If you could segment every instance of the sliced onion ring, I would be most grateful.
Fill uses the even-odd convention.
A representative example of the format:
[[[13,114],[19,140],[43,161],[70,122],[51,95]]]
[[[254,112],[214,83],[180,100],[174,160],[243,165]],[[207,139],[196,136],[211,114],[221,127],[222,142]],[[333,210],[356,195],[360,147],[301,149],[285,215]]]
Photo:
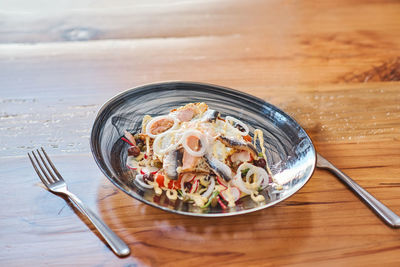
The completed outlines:
[[[251,167],[247,173],[245,179],[246,177],[246,181],[249,185],[250,183],[250,179],[251,175],[257,175],[254,177],[257,177],[258,173],[256,171],[254,167]],[[257,178],[257,181],[253,181],[256,182],[259,180]]]
[[[137,161],[133,159],[135,157],[131,156],[128,156],[127,163],[127,167],[131,169],[137,169],[139,166]]]
[[[148,189],[152,189],[153,187],[152,185],[146,184],[143,180],[143,175],[139,174],[137,175],[136,176],[136,177],[134,181],[142,187]]]
[[[264,188],[269,182],[269,178],[268,174],[264,169],[253,165],[249,163],[245,162],[240,165],[237,170],[237,176],[245,168],[249,168],[249,170],[246,175],[246,181],[248,182],[251,175],[256,174],[257,176],[257,181],[253,182],[257,185],[255,186],[260,186],[261,184]]]
[[[235,187],[231,187],[230,190],[232,195],[233,195],[235,203],[237,200],[239,200],[240,196],[240,191],[239,189]]]
[[[243,132],[239,130],[240,134],[244,136],[248,135],[249,131],[249,129],[247,125],[241,121],[231,116],[226,116],[226,121],[230,122],[230,121],[240,125],[245,131]]]
[[[192,179],[196,177],[195,175],[193,178],[190,175],[192,174],[186,173],[188,174],[184,174],[181,180],[181,190],[184,197],[186,194],[185,190],[184,185],[185,182],[190,179],[190,181],[192,181],[194,180]]]
[[[239,201],[240,195],[240,190],[236,187],[228,187],[230,188],[226,191],[221,192],[221,196],[228,202],[229,202],[229,197],[227,196],[229,196],[227,191],[229,190],[229,192],[232,196],[233,197],[233,201],[236,202],[238,199]]]
[[[247,162],[245,162],[243,163],[239,166],[237,170],[237,174],[241,173],[242,170],[246,168],[252,169],[251,168],[255,166]]]
[[[208,141],[205,135],[199,131],[195,130],[190,130],[185,132],[182,138],[182,144],[186,152],[195,157],[199,157],[203,156],[206,152],[208,147]],[[192,150],[187,143],[188,137],[191,137],[189,136],[194,136],[198,138],[200,141],[201,145],[201,149],[197,151]]]
[[[215,187],[215,181],[213,177],[210,177],[210,185],[209,183],[207,190],[200,196],[207,198],[209,198],[213,191]]]
[[[239,189],[241,191],[245,193],[250,195],[253,191],[247,188],[242,179],[241,172],[243,169],[248,168],[249,168],[250,175],[249,176],[255,172],[253,171],[255,166],[249,163],[245,162],[246,163],[243,163],[238,167],[237,172],[233,180],[232,181],[234,185],[236,185]]]
[[[260,184],[258,185],[263,189],[269,185],[269,176],[265,169],[258,167],[256,167],[256,172],[258,173],[259,177]]]
[[[173,134],[173,132],[177,133],[175,136],[176,138],[178,135],[178,134],[177,131],[168,132],[170,131],[166,132],[165,132],[156,136],[153,143],[153,150],[155,154],[160,155],[164,154],[175,149],[176,148],[180,145],[182,141],[182,137],[180,137],[178,141],[170,144],[167,148],[161,149],[159,147],[161,140],[170,134]]]
[[[240,172],[232,179],[232,183],[236,186],[237,186],[240,191],[242,192],[250,195],[253,191],[247,188],[243,182]]]
[[[169,115],[162,115],[164,116],[159,116],[152,119],[147,123],[146,128],[146,133],[149,137],[154,138],[159,135],[162,134],[163,134],[174,129],[175,129],[178,124],[178,120],[174,117]],[[153,124],[162,119],[165,119],[174,121],[174,122],[173,126],[162,133],[158,134],[152,134],[151,131]]]

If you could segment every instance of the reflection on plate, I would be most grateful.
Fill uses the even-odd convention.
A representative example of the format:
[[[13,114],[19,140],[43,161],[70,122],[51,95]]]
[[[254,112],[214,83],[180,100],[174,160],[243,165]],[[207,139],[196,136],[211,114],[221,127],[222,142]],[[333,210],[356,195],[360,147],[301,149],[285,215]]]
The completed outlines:
[[[167,82],[142,86],[124,92],[116,96],[103,105],[97,116],[92,129],[91,138],[91,149],[96,162],[106,177],[125,193],[149,205],[168,211],[181,214],[197,216],[212,217],[235,215],[251,212],[272,206],[294,194],[309,180],[314,170],[316,161],[316,152],[310,139],[306,133],[291,117],[272,105],[260,99],[242,92],[214,85],[186,82]],[[263,130],[268,162],[275,179],[284,184],[283,190],[274,190],[268,186],[262,193],[267,201],[259,203],[253,202],[249,197],[241,198],[235,207],[224,210],[217,206],[213,208],[203,209],[194,206],[190,203],[185,203],[179,200],[171,201],[163,194],[159,196],[154,195],[153,190],[144,190],[134,183],[135,172],[126,167],[127,149],[127,144],[121,140],[125,129],[135,132],[140,129],[143,116],[147,114],[154,116],[167,113],[172,109],[190,102],[206,102],[211,109],[218,110],[222,116],[232,115],[248,125],[251,133],[257,128]]]

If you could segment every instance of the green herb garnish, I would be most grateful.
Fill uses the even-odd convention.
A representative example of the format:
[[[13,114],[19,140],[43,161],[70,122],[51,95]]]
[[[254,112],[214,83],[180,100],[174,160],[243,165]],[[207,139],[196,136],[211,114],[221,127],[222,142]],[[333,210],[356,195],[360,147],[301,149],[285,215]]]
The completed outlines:
[[[247,169],[241,170],[241,173],[242,177],[247,175],[247,174],[250,169],[249,168],[245,168]]]
[[[200,207],[201,208],[206,208],[210,205],[212,201],[219,193],[219,191],[214,191],[216,192],[213,192],[208,201],[204,206]]]

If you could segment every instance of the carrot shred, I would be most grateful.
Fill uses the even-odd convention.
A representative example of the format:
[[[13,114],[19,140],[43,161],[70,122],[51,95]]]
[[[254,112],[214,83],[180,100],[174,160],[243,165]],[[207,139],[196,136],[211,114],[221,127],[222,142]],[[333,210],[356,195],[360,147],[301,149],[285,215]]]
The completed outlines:
[[[247,136],[243,136],[243,139],[248,142],[251,142],[252,140],[251,136],[249,135],[245,135]]]

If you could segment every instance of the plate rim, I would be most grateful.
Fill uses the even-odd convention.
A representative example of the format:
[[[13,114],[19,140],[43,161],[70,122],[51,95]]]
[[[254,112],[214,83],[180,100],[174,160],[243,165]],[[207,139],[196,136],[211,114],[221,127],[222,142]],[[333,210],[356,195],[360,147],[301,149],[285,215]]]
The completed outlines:
[[[307,184],[315,172],[317,160],[317,152],[314,144],[311,138],[303,127],[291,116],[274,105],[258,97],[242,91],[219,85],[209,83],[177,80],[173,80],[169,81],[164,81],[142,84],[122,91],[112,97],[102,104],[93,121],[90,137],[90,147],[92,155],[98,167],[106,178],[115,186],[126,194],[141,202],[158,209],[176,214],[197,217],[204,217],[211,218],[235,216],[259,211],[275,205],[293,196]],[[167,84],[175,84],[198,85],[216,88],[232,92],[236,94],[239,93],[255,99],[271,106],[279,112],[288,117],[297,124],[297,125],[305,134],[308,140],[310,141],[312,150],[315,156],[313,163],[313,168],[306,179],[304,183],[291,194],[284,197],[275,202],[271,202],[267,204],[249,209],[234,212],[212,213],[198,213],[174,210],[169,208],[157,205],[143,198],[138,197],[126,191],[123,187],[107,174],[98,158],[96,157],[94,141],[95,129],[96,123],[104,111],[111,103],[127,93],[150,86],[169,85]]]

